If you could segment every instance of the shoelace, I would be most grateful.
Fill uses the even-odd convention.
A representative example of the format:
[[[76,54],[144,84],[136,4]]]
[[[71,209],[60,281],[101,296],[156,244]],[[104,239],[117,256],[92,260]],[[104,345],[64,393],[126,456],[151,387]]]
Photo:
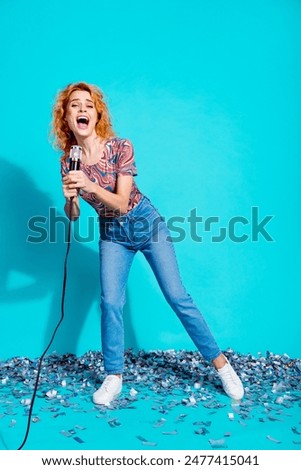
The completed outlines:
[[[104,382],[103,385],[104,390],[107,392],[109,392],[110,386],[112,382],[115,379],[112,377],[107,377]]]
[[[232,382],[235,383],[235,378],[233,376],[232,371],[228,369],[229,370],[224,371],[222,375],[221,373],[221,378],[227,380],[231,379]]]

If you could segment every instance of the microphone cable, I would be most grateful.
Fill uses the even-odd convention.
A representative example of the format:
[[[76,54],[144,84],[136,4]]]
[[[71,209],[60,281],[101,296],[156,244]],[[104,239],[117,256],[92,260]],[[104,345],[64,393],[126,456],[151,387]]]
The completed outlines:
[[[26,433],[22,443],[17,450],[21,450],[24,446],[27,440],[29,434],[34,403],[36,396],[42,367],[42,363],[44,358],[52,344],[58,329],[63,321],[65,314],[65,301],[67,278],[68,271],[67,269],[67,265],[71,243],[71,229],[72,221],[71,219],[73,203],[73,197],[71,197],[70,200],[69,214],[68,215],[69,219],[67,237],[67,247],[64,260],[63,279],[61,301],[61,316],[54,330],[48,345],[41,356],[40,356],[36,379],[29,409]]]

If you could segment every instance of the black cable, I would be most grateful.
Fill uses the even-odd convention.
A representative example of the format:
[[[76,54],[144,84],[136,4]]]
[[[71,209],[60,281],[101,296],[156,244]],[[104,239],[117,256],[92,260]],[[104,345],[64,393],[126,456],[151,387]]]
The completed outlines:
[[[70,198],[69,213],[69,218],[67,238],[67,246],[64,263],[63,280],[62,288],[61,305],[61,316],[53,332],[52,336],[48,345],[43,353],[40,358],[37,372],[37,376],[32,397],[29,410],[28,417],[27,427],[26,431],[25,436],[22,443],[17,450],[21,450],[24,446],[27,440],[29,434],[34,403],[35,400],[41,372],[42,362],[44,358],[52,344],[58,329],[63,321],[65,313],[65,299],[67,279],[67,264],[71,243],[71,220],[73,201],[73,197]]]

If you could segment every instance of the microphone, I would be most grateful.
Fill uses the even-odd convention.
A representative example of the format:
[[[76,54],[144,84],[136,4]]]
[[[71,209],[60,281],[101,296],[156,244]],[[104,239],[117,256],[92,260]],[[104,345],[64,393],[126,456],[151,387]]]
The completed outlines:
[[[76,170],[80,170],[81,157],[82,153],[82,147],[78,145],[72,145],[70,149],[70,158],[69,171]]]
[[[78,145],[72,145],[70,149],[70,156],[69,171],[76,170],[80,170],[81,159],[82,151],[82,147]],[[72,206],[73,197],[71,197],[70,200]],[[70,214],[71,212],[71,205],[70,207]]]

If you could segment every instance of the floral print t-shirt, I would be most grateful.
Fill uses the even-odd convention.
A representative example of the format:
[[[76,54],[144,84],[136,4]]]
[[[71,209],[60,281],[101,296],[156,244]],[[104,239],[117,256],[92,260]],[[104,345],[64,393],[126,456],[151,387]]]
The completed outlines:
[[[129,140],[116,137],[107,139],[103,153],[100,157],[98,163],[91,165],[81,163],[81,169],[87,176],[90,180],[105,189],[112,192],[116,192],[116,187],[118,175],[127,174],[137,176],[137,169],[135,164],[133,146]],[[119,211],[111,209],[95,198],[95,196],[84,191],[80,190],[79,195],[93,207],[100,217],[117,217],[121,215]],[[129,199],[127,211],[128,213],[140,200],[142,196],[133,178],[133,182]],[[67,159],[61,162],[61,171],[62,177],[68,173],[70,161]]]

